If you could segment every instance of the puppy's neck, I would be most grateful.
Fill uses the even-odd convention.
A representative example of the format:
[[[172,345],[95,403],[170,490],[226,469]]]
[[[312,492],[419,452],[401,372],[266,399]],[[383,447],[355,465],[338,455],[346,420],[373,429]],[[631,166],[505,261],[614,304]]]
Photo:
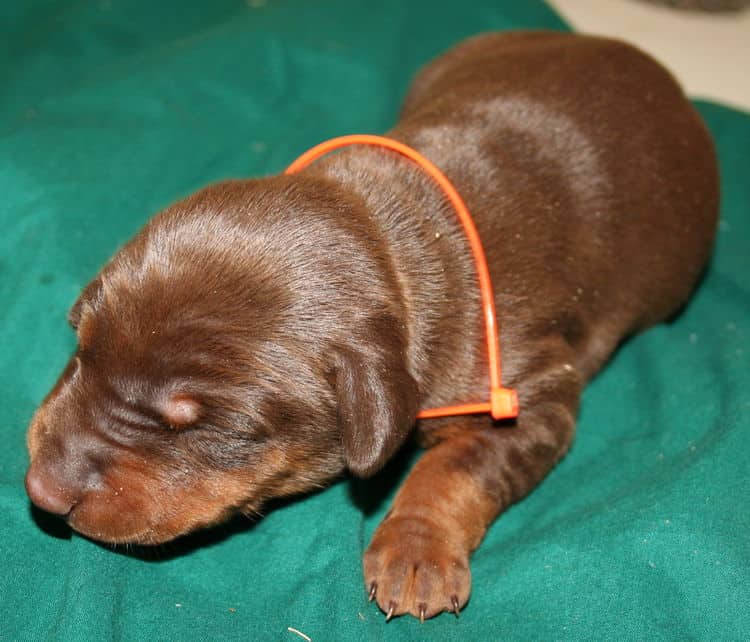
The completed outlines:
[[[487,368],[476,368],[477,359],[482,359],[482,326],[480,318],[481,305],[473,260],[464,232],[453,208],[434,181],[417,165],[393,152],[378,148],[354,147],[317,161],[310,170],[336,182],[344,190],[359,197],[367,209],[368,221],[376,238],[381,239],[383,252],[388,257],[398,284],[400,302],[408,330],[408,367],[424,392],[423,406],[450,403],[458,398],[471,396],[485,381],[476,372],[484,372]],[[447,382],[436,373],[455,372],[456,380]]]

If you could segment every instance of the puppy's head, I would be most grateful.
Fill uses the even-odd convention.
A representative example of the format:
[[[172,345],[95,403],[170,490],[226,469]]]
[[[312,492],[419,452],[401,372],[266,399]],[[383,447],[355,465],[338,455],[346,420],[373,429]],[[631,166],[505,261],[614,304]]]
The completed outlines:
[[[206,189],[160,213],[108,263],[75,304],[69,316],[78,338],[78,349],[33,419],[27,436],[31,463],[26,479],[28,494],[40,508],[65,516],[73,528],[93,538],[113,542],[158,543],[221,520],[236,511],[253,512],[269,497],[288,495],[320,486],[347,468],[360,475],[373,474],[402,443],[413,423],[417,401],[416,386],[406,367],[404,325],[387,256],[369,230],[363,205],[324,181],[297,176],[222,183]]]

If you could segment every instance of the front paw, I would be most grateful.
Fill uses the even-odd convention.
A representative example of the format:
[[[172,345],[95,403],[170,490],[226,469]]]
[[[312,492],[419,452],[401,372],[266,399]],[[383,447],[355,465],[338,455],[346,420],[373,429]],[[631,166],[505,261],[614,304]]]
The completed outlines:
[[[444,611],[452,611],[457,615],[469,598],[471,579],[468,561],[468,553],[449,529],[427,518],[391,516],[379,526],[364,557],[364,575],[370,599],[375,599],[389,620],[392,616],[409,613],[423,621]]]

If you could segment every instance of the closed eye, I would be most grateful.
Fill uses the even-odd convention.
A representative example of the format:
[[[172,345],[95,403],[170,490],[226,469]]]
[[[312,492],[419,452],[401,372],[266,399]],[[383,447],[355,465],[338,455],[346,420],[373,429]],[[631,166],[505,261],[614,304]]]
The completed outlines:
[[[160,419],[158,413],[148,413],[134,407],[119,404],[110,409],[110,417],[114,420],[130,428],[139,429],[153,429],[155,430],[169,428]]]

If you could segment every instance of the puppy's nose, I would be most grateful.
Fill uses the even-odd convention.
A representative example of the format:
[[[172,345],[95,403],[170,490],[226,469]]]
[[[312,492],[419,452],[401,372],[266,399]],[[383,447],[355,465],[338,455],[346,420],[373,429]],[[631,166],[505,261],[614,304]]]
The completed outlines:
[[[34,504],[38,507],[48,512],[59,515],[67,515],[71,510],[76,502],[69,491],[59,484],[37,466],[32,465],[26,474],[25,483],[27,493]]]

